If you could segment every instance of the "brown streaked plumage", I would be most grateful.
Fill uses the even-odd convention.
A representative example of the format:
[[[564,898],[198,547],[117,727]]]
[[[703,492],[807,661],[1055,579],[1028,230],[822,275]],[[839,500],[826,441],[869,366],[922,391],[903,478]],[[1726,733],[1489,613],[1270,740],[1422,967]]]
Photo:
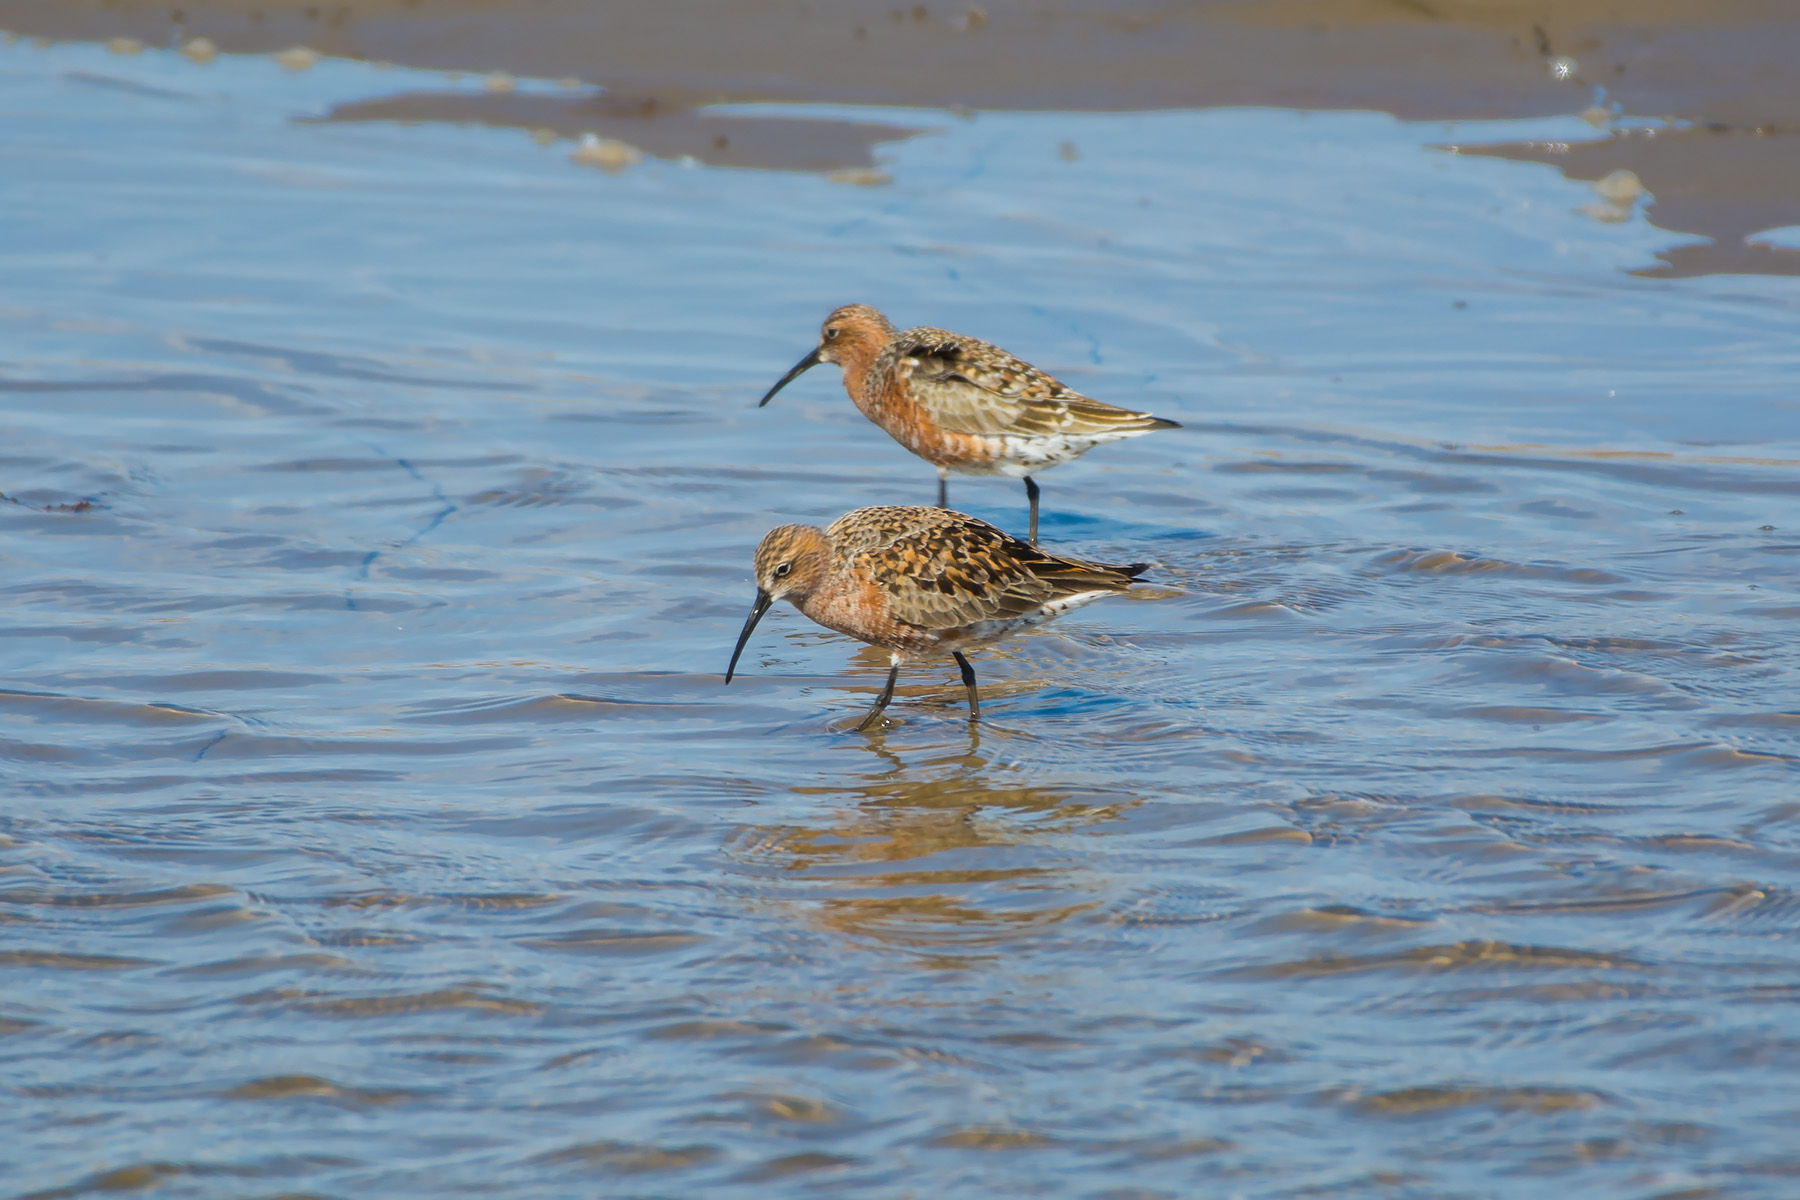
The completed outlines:
[[[1097,598],[1127,590],[1147,564],[1105,565],[1049,554],[976,518],[942,508],[885,506],[856,509],[822,530],[810,525],[783,525],[765,535],[755,553],[756,600],[737,641],[724,680],[728,684],[752,631],[774,601],[786,598],[813,622],[890,651],[891,666],[885,687],[858,728],[871,727],[891,698],[901,664],[948,651],[957,662],[969,697],[971,722],[979,717],[976,680],[964,653]]]
[[[906,448],[939,468],[939,508],[947,506],[947,473],[996,474],[1024,479],[1030,507],[1030,542],[1036,542],[1039,489],[1031,475],[1076,458],[1094,445],[1178,426],[1176,422],[1102,403],[1077,393],[1044,372],[983,340],[925,326],[897,332],[881,313],[865,304],[839,307],[822,324],[819,344],[759,400],[759,408],[798,375],[823,361],[841,365],[846,390],[858,409]]]

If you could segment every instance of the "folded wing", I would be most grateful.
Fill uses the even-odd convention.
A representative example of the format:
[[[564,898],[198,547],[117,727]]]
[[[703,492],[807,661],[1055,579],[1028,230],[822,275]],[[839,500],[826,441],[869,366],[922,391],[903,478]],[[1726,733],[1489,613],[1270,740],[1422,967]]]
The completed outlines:
[[[938,329],[918,328],[899,334],[891,349],[909,380],[908,389],[936,424],[951,431],[981,435],[1104,437],[1121,436],[1177,426],[1174,422],[1096,401],[1071,390],[1056,379],[989,343]]]
[[[1047,554],[985,522],[946,509],[862,509],[839,520],[829,534],[852,571],[868,576],[887,597],[891,615],[900,621],[927,629],[946,629],[1024,616],[1056,600],[1093,591],[1124,591],[1144,566],[1115,567]]]

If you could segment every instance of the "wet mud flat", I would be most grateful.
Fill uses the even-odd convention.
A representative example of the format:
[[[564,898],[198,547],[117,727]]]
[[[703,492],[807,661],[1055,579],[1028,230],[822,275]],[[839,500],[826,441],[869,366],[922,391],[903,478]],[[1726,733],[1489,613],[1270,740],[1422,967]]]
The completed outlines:
[[[1728,66],[1793,45],[1783,8],[1659,6],[1628,26],[1587,7],[1206,5],[1180,10],[860,9],[804,22],[784,8],[708,8],[714,40],[677,40],[679,10],[544,5],[535,19],[427,2],[338,8],[0,5],[0,207],[0,951],[1,1177],[11,1195],[1062,1195],[1786,1197],[1795,1174],[1800,910],[1800,440],[1778,75]],[[1148,585],[978,657],[985,721],[972,738],[955,667],[907,672],[880,733],[846,732],[882,683],[886,660],[778,610],[726,690],[719,677],[750,598],[749,551],[770,525],[934,497],[935,477],[856,414],[824,368],[752,408],[837,302],[989,337],[1099,398],[1180,419],[1186,428],[1100,449],[1043,477],[1045,543],[1102,560],[1153,560]],[[1014,530],[1025,517],[1015,482],[952,478],[951,503]],[[1099,58],[1094,72],[951,69],[999,37],[1052,65]],[[949,48],[914,80],[875,65],[923,44]],[[807,41],[865,30],[866,59]],[[1623,169],[1640,190],[1590,186]]]
[[[174,9],[144,0],[0,0],[0,27],[17,36],[190,49],[190,55],[285,54],[294,66],[319,55],[479,76],[501,83],[485,92],[438,88],[382,94],[338,105],[325,119],[471,122],[528,129],[544,137],[596,133],[665,156],[725,165],[848,171],[867,168],[872,146],[917,132],[901,126],[731,112],[715,106],[776,103],[976,111],[1138,112],[1264,106],[1311,110],[1377,110],[1418,122],[1585,115],[1599,135],[1516,140],[1486,152],[1550,164],[1586,183],[1626,170],[1658,199],[1652,222],[1692,237],[1668,248],[1648,274],[1800,273],[1800,239],[1759,237],[1800,223],[1799,83],[1790,65],[1800,38],[1800,13],[1775,0],[1666,0],[1623,8],[1606,0],[1224,0],[1184,5],[1086,0],[905,5],[873,0],[834,4],[689,0],[654,5],[545,0],[525,14],[503,0],[365,0],[321,6],[298,0],[206,0]],[[558,81],[577,94],[514,96],[512,80]]]

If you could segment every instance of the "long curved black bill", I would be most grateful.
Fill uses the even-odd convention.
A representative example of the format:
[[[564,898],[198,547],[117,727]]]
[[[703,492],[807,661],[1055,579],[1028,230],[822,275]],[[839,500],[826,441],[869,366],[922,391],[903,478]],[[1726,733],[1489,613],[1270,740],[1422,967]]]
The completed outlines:
[[[734,676],[736,665],[743,650],[755,627],[773,603],[773,597],[759,587],[755,602],[739,636],[724,678],[724,683],[729,684]]]
[[[765,406],[782,388],[804,372],[821,362],[819,348],[815,349],[802,359],[779,380],[759,401],[757,407]]]

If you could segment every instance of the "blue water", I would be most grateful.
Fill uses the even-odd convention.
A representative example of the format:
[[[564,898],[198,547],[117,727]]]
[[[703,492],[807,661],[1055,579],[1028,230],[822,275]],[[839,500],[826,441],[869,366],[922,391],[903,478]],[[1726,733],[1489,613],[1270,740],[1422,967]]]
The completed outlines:
[[[1800,786],[1800,448],[1793,278],[1637,278],[1680,234],[1584,216],[1593,194],[1547,167],[1454,155],[1440,145],[1594,134],[1578,120],[1415,126],[1380,115],[1243,110],[1097,115],[738,109],[929,130],[875,147],[882,183],[645,157],[609,174],[513,128],[323,121],[339,104],[482,83],[332,61],[292,74],[267,60],[10,45],[0,61],[0,899],[0,1178],[9,1194],[643,1196],[1787,1197],[1800,1167]],[[766,620],[729,690],[719,677],[751,597],[749,552],[770,525],[933,497],[935,477],[856,414],[827,368],[751,407],[846,301],[993,339],[1095,396],[1183,421],[1044,476],[1045,541],[1075,553],[1155,561],[1149,584],[979,656],[985,721],[973,737],[950,663],[908,671],[882,732],[851,733],[886,661],[781,609]],[[952,504],[1017,529],[1025,509],[1015,482],[953,479]]]

